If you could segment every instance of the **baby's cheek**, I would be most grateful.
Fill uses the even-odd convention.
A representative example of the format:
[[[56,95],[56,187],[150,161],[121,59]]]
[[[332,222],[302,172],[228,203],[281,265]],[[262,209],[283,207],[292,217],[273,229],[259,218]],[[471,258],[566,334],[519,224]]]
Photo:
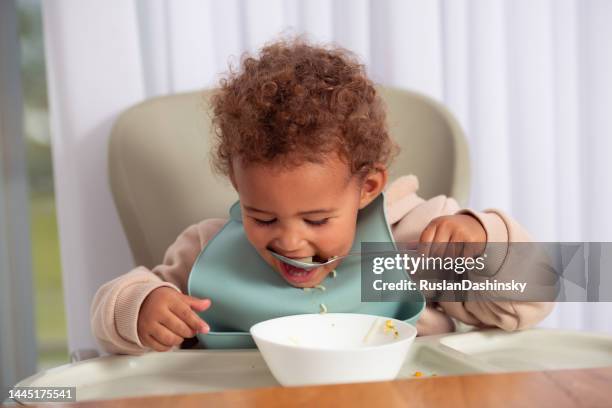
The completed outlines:
[[[253,226],[249,225],[244,225],[245,233],[248,239],[254,247],[259,248],[264,248],[267,244],[267,237],[266,233],[258,228],[254,228]]]
[[[321,237],[320,248],[328,253],[325,255],[333,256],[337,255],[338,256],[343,255],[351,249],[355,233],[355,228],[349,223],[344,223],[344,224],[328,231]]]

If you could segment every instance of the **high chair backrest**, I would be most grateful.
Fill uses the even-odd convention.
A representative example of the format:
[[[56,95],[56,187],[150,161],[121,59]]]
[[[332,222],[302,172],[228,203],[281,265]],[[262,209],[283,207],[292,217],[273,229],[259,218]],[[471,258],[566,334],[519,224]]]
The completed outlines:
[[[109,164],[111,188],[120,218],[137,265],[152,267],[161,262],[166,249],[187,226],[205,218],[217,217],[226,218],[229,207],[238,198],[229,181],[213,174],[209,165],[209,150],[212,138],[211,122],[206,109],[212,91],[201,91],[154,98],[134,106],[120,115],[112,131],[109,150]],[[462,204],[466,204],[469,193],[469,161],[467,145],[460,127],[446,108],[426,96],[405,90],[379,88],[388,108],[388,118],[391,134],[401,147],[401,152],[390,169],[390,181],[404,174],[415,174],[420,180],[419,194],[426,199],[441,194],[454,197]]]

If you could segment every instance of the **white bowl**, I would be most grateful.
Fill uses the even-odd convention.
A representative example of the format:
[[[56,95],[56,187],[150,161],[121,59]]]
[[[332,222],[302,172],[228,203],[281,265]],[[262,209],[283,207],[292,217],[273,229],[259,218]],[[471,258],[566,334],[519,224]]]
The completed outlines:
[[[328,314],[310,314],[287,316],[258,323],[251,327],[250,331],[271,372],[280,384],[288,386],[391,380],[395,379],[418,332],[415,327],[403,321],[370,315],[343,313],[330,313]],[[387,321],[391,321],[397,331],[384,328]]]

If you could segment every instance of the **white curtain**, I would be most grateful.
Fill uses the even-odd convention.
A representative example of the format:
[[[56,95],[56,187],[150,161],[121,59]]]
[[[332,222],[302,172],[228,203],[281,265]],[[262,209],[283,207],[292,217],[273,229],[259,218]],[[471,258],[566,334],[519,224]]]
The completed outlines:
[[[469,139],[473,168],[472,208],[498,207],[510,213],[541,241],[612,241],[612,213],[607,209],[612,200],[612,161],[608,156],[612,154],[612,46],[612,2],[605,0],[230,0],[108,0],[104,1],[44,0],[44,23],[53,130],[53,148],[70,350],[95,345],[89,331],[88,306],[98,286],[134,266],[111,199],[105,169],[106,143],[111,123],[124,108],[153,96],[213,86],[231,61],[235,66],[242,52],[253,51],[282,33],[307,33],[313,40],[338,43],[358,53],[376,82],[420,91],[445,103],[459,119]],[[611,304],[561,304],[543,325],[612,332]]]

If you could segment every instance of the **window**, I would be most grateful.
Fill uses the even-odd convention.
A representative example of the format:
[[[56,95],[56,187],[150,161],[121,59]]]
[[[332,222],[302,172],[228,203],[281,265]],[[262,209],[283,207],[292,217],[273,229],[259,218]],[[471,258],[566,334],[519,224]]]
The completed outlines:
[[[66,326],[55,206],[48,112],[42,22],[42,14],[40,0],[18,0],[19,27],[21,50],[21,68],[24,109],[24,132],[25,136],[29,185],[30,217],[32,253],[34,305],[36,331],[38,343],[38,369],[60,365],[68,362]]]

